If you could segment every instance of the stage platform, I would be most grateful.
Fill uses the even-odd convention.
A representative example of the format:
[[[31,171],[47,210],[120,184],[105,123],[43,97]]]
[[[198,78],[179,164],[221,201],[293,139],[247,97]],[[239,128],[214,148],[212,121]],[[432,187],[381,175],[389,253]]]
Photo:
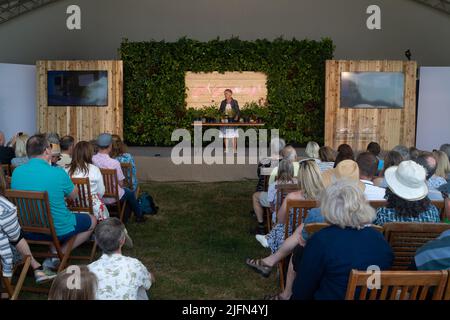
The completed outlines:
[[[241,164],[215,164],[211,165],[203,164],[186,164],[176,165],[171,160],[172,147],[129,147],[129,152],[135,157],[138,179],[143,182],[147,181],[170,182],[213,182],[236,181],[257,179],[257,165],[255,164]],[[299,155],[303,156],[303,149],[296,149]]]

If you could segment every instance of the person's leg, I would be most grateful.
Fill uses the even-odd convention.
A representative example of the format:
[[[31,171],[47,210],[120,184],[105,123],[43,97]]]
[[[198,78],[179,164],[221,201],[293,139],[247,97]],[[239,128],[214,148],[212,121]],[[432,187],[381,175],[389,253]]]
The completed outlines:
[[[253,208],[256,215],[257,221],[257,222],[262,224],[264,222],[263,218],[264,210],[260,202],[260,197],[262,193],[263,192],[255,192],[252,197],[253,204]]]
[[[41,266],[41,264],[35,260],[35,259],[32,254],[29,246],[27,242],[23,237],[16,245],[15,243],[15,247],[19,253],[23,256],[30,256],[31,260],[31,267],[34,269],[32,270],[39,269]]]
[[[286,239],[283,243],[281,247],[273,254],[267,257],[262,259],[263,264],[267,266],[273,267],[283,259],[285,258],[292,253],[295,248],[299,243],[299,239],[301,231],[302,228],[298,227],[291,236]]]
[[[72,250],[76,248],[88,240],[93,232],[97,224],[97,220],[94,215],[86,214],[76,214],[78,215],[87,216],[85,217],[78,217],[79,219],[77,219],[77,225],[79,222],[82,223],[83,224],[82,226],[78,225],[76,227],[76,231],[79,230],[85,230],[83,231],[78,233],[75,238],[72,248]],[[63,253],[65,253],[67,249],[67,242],[62,245],[61,249]],[[86,226],[89,224],[89,222],[87,219],[91,219],[90,220],[90,226]],[[81,220],[82,218],[84,222],[80,222]]]
[[[121,200],[124,199],[128,202],[126,203],[129,204],[132,210],[135,214],[137,218],[141,218],[142,216],[142,211],[140,206],[137,200],[134,192],[127,188],[124,188],[125,193]]]
[[[288,271],[286,277],[286,281],[284,291],[279,294],[280,299],[285,300],[289,300],[292,294],[292,289],[294,281],[296,277],[296,273],[293,267],[292,259],[291,258],[289,262]]]

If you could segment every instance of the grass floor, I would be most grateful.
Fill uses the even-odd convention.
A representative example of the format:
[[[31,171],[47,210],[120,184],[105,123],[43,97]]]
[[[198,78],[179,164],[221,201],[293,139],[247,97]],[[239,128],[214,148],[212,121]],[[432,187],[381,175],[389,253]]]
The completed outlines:
[[[158,214],[150,217],[145,224],[128,223],[127,228],[134,242],[134,249],[125,250],[124,254],[140,259],[155,276],[156,280],[150,291],[150,299],[262,299],[264,295],[277,292],[276,271],[267,280],[249,269],[244,262],[246,257],[262,257],[269,253],[267,249],[261,247],[249,230],[255,227],[255,220],[250,216],[251,204],[251,195],[254,191],[255,181],[242,181],[244,182],[204,183],[151,183],[142,186],[142,190],[146,191],[152,195],[160,209]],[[25,293],[21,298],[45,299],[45,295],[31,295]]]

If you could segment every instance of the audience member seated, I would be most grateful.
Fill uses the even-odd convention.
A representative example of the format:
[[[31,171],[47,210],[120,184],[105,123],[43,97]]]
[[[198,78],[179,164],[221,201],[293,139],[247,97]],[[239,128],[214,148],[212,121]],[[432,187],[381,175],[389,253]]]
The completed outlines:
[[[130,153],[126,152],[127,147],[118,135],[112,135],[112,145],[111,158],[115,159],[121,163],[127,163],[131,164],[132,168],[131,176],[132,180],[132,187],[131,191],[135,193],[137,190],[138,183],[136,173],[136,166],[135,161],[133,157]]]
[[[25,134],[21,134],[20,136],[19,134],[15,140],[15,156],[16,157],[11,160],[11,164],[13,167],[17,167],[28,162],[28,157],[26,151],[26,144],[28,140],[29,136]]]
[[[440,151],[443,151],[445,154],[446,152],[446,154],[450,161],[450,144],[443,144],[442,146],[441,144]]]
[[[413,161],[410,160],[401,162],[399,166],[393,166],[386,170],[385,177],[388,187],[386,190],[387,207],[377,209],[377,216],[374,223],[381,226],[389,222],[440,222],[440,212],[431,202],[427,195],[428,189],[426,182],[426,173],[424,168]]]
[[[397,152],[401,155],[402,159],[402,161],[406,160],[410,160],[409,149],[405,146],[401,145],[397,145],[391,150]]]
[[[446,153],[442,151],[434,151],[433,154],[437,161],[437,163],[435,175],[437,177],[441,177],[447,180],[447,181],[450,180],[450,162]]]
[[[334,168],[335,157],[333,149],[327,146],[322,146],[319,150],[320,163],[318,164],[321,172]]]
[[[258,225],[254,233],[259,234],[265,234],[264,217],[264,208],[270,208],[270,204],[268,200],[268,193],[263,191],[264,192],[255,192],[252,197],[253,207],[256,217]],[[298,172],[299,164],[297,161],[297,153],[295,149],[290,145],[286,145],[281,152],[282,158],[292,162],[294,170],[294,176],[297,176]],[[268,186],[274,183],[278,173],[278,166],[272,170],[272,173],[269,179]]]
[[[52,155],[50,145],[45,136],[40,134],[30,137],[27,143],[27,153],[30,159],[28,163],[21,166],[15,169],[12,176],[12,189],[30,191],[36,191],[40,192],[47,191],[49,199],[50,208],[53,221],[57,236],[62,243],[75,236],[73,247],[74,249],[89,239],[96,225],[96,218],[87,214],[77,214],[70,212],[66,205],[65,197],[75,199],[77,196],[77,191],[67,173],[62,169],[58,167],[52,167],[50,163]],[[34,234],[25,234],[25,238],[29,239],[38,240],[42,239],[49,240],[51,239],[50,235]],[[44,260],[44,265],[51,269],[56,269],[59,262],[58,258]],[[66,244],[62,244],[62,253],[67,250]],[[56,253],[55,247],[51,250]]]
[[[267,235],[256,235],[256,239],[265,247],[271,249],[272,253],[276,252],[283,243],[285,236],[285,224],[288,218],[289,220],[289,228],[288,235],[292,234],[293,210],[291,212],[287,212],[287,202],[289,199],[294,200],[316,200],[324,187],[321,176],[320,170],[314,159],[307,159],[300,161],[300,164],[297,179],[300,191],[289,193],[285,198],[279,210],[278,210],[276,219],[277,223]]]
[[[409,159],[414,161],[421,155],[421,151],[418,149],[414,147],[410,147],[409,150]]]
[[[23,236],[18,220],[16,207],[5,198],[0,195],[0,256],[2,264],[3,277],[11,278],[12,276],[14,260],[14,249],[23,256],[30,256],[31,260],[31,266],[34,272],[35,279],[36,283],[43,283],[56,277],[55,273],[43,267],[40,263],[35,260],[27,243]]]
[[[398,166],[403,160],[402,156],[396,151],[389,151],[385,156],[383,169],[380,174],[378,178],[377,176],[373,181],[375,185],[383,188],[387,188],[387,185],[384,178],[384,173],[389,167],[394,166]]]
[[[319,155],[320,146],[316,142],[312,141],[309,141],[306,146],[305,151],[305,153],[308,159],[309,158],[314,159],[318,165],[321,161]]]
[[[336,167],[339,163],[340,162],[346,160],[354,160],[354,154],[352,149],[350,145],[346,144],[342,144],[338,147],[337,151],[338,153],[335,160],[334,167]]]
[[[375,218],[375,210],[369,205],[360,189],[356,183],[343,180],[334,183],[324,191],[320,198],[321,211],[330,226],[319,231],[308,240],[305,247],[298,246],[293,258],[293,267],[297,274],[293,284],[292,299],[297,300],[344,300],[349,276],[351,269],[366,270],[370,266],[376,265],[382,270],[387,270],[391,267],[393,259],[393,251],[380,232],[368,227]]]
[[[121,168],[120,162],[110,157],[110,155],[112,148],[112,135],[105,133],[100,135],[97,140],[97,144],[99,149],[97,154],[94,155],[92,159],[94,165],[102,169],[111,169],[116,170],[117,175],[119,183],[118,190],[119,188],[119,196],[121,201],[127,201],[127,205],[129,205],[135,214],[135,221],[139,223],[145,222],[146,220],[142,213],[140,205],[137,200],[135,194],[129,189],[124,187],[124,183],[125,177]],[[104,200],[106,204],[114,204],[114,200],[106,198]],[[125,217],[126,220],[129,217]]]
[[[377,170],[377,174],[376,175],[383,170],[384,164],[384,160],[380,158],[381,149],[380,145],[376,142],[370,142],[367,147],[367,151],[373,154],[376,158],[378,162]]]
[[[377,200],[384,200],[385,193],[385,189],[374,185],[373,180],[378,169],[378,160],[373,153],[369,152],[364,152],[359,154],[356,161],[358,165],[359,169],[359,173],[361,182],[364,183],[365,187],[364,193],[366,198],[368,201]]]
[[[59,145],[60,141],[60,137],[57,133],[53,132],[49,132],[45,134],[46,139],[47,139],[50,144],[55,144]]]
[[[60,144],[61,152],[61,157],[59,161],[57,163],[58,166],[65,168],[69,167],[71,163],[72,159],[72,155],[75,142],[74,138],[70,136],[65,136],[63,137],[62,137],[59,144]]]
[[[11,160],[15,157],[15,153],[13,148],[9,146],[5,146],[5,142],[6,143],[4,134],[1,130],[0,133],[0,164],[11,164]]]
[[[86,265],[73,265],[59,273],[53,282],[49,292],[48,300],[95,300],[97,289],[97,279],[94,273],[90,272]],[[77,286],[74,285],[70,286],[68,284],[73,282],[74,276],[80,277],[77,280]]]
[[[279,163],[282,158],[282,151],[286,144],[284,140],[280,138],[276,139],[271,139],[270,151],[271,155],[270,157],[261,159],[258,164],[257,174],[258,176],[258,183],[256,188],[256,192],[260,192],[264,191],[264,177],[261,173],[261,168],[273,168],[277,167]],[[254,211],[251,212],[254,214]]]
[[[441,192],[438,191],[438,188],[446,183],[445,179],[441,177],[436,177],[435,174],[437,164],[436,160],[432,154],[428,152],[422,152],[418,157],[413,160],[423,167],[426,171],[426,176],[427,184],[429,191],[428,197],[432,200],[443,200]]]
[[[430,241],[416,251],[415,258],[415,267],[419,270],[427,271],[434,270],[450,270],[450,230],[445,230],[439,237],[435,239]]]
[[[277,202],[277,191],[276,187],[279,185],[293,184],[297,183],[297,180],[294,176],[294,171],[292,162],[288,160],[282,160],[279,165],[278,174],[275,182],[269,185],[268,190],[268,201],[270,205],[271,210],[273,213],[274,216]],[[275,223],[276,219],[273,219]]]
[[[99,168],[94,165],[92,161],[94,151],[92,145],[88,142],[82,141],[77,143],[73,149],[71,164],[67,170],[69,175],[74,178],[89,178],[91,195],[92,195],[92,201],[94,214],[98,221],[100,221],[109,218],[109,213],[107,208],[102,199],[105,189],[103,178]]]
[[[51,153],[51,158],[50,160],[51,166],[55,167],[59,167],[60,166],[56,163],[61,160],[61,152],[60,145],[58,144],[50,143]]]
[[[273,267],[283,259],[289,256],[298,245],[304,246],[309,237],[305,230],[304,226],[305,226],[311,223],[322,223],[326,222],[324,216],[322,216],[320,208],[314,208],[309,210],[304,222],[298,226],[292,235],[285,240],[277,251],[269,256],[262,259],[247,259],[246,264],[264,276],[268,276],[270,273]],[[365,185],[359,179],[359,171],[356,162],[350,160],[346,160],[340,162],[334,170],[335,172],[332,178],[327,178],[329,185],[333,182],[343,180],[353,182],[357,184],[361,191],[365,191]],[[266,296],[267,299],[286,300],[290,298],[292,294],[292,286],[296,275],[291,262],[289,265],[286,277],[286,284],[283,292],[275,295]]]
[[[148,300],[146,290],[149,290],[154,280],[153,276],[141,262],[136,259],[122,255],[122,248],[129,238],[126,233],[124,225],[116,218],[110,218],[99,223],[95,231],[95,239],[103,254],[98,260],[88,265],[89,270],[95,274],[98,280],[98,284],[96,296],[96,300]]]

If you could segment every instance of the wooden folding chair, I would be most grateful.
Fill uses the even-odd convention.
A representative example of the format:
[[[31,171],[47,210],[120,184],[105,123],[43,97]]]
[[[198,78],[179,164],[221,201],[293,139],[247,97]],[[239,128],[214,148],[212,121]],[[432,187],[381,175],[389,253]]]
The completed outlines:
[[[371,200],[373,201],[369,201],[369,203],[375,210],[379,208],[386,207],[387,203],[387,201],[385,200]]]
[[[308,234],[310,238],[314,233],[315,233],[321,230],[326,227],[330,226],[330,224],[326,223],[309,223],[311,224],[306,224],[304,227],[305,230]],[[381,233],[385,232],[384,231],[383,227],[376,225],[371,225],[370,227]]]
[[[124,213],[126,205],[126,200],[122,203],[120,202],[119,191],[119,183],[116,170],[112,169],[100,169],[103,179],[105,187],[105,192],[103,196],[104,199],[107,198],[113,199],[116,202],[107,205],[110,213],[112,212],[116,212],[122,222],[124,221]]]
[[[1,265],[0,267],[0,277],[7,294],[10,300],[17,300],[21,291],[27,274],[30,267],[31,261],[31,256],[25,256],[23,261],[18,265],[14,267],[14,272],[20,267],[22,269],[16,284],[12,284],[12,279],[3,277]]]
[[[78,191],[78,196],[75,200],[71,199],[67,199],[67,206],[70,211],[75,212],[79,214],[83,213],[87,213],[94,216],[92,197],[89,178],[70,178]],[[92,241],[92,247],[91,252],[89,256],[71,256],[71,259],[76,260],[85,260],[92,261],[94,258],[96,252],[97,246],[95,241]]]
[[[434,200],[433,199],[432,204],[436,206],[440,213],[441,221],[443,221],[445,217],[445,202],[444,200],[440,201],[436,200]]]
[[[413,261],[417,249],[421,247],[428,242],[435,239],[443,232],[450,229],[450,225],[443,223],[401,223],[397,222],[395,223],[386,223],[384,226],[384,232],[386,240],[388,241],[392,248],[394,253],[394,260],[392,268],[394,270],[405,270],[409,268]]]
[[[313,200],[298,200],[286,199],[286,206],[287,218],[285,224],[285,231],[284,238],[286,239],[290,236],[289,233],[290,217],[291,211],[293,212],[292,223],[292,232],[303,222],[307,215],[309,210],[318,206],[317,201]],[[285,275],[287,268],[287,264],[289,260],[288,258],[280,261],[278,265],[279,269],[280,286],[281,290],[284,290],[285,282]],[[298,190],[293,189],[292,188],[293,192]]]
[[[24,233],[34,233],[46,235],[51,237],[51,240],[27,240],[28,244],[35,245],[54,246],[56,250],[56,253],[46,252],[33,252],[33,256],[36,258],[60,258],[60,264],[58,268],[58,272],[64,269],[70,257],[75,236],[71,237],[67,242],[67,249],[65,253],[62,253],[61,244],[56,234],[51,213],[47,192],[36,192],[16,190],[6,190],[6,196],[17,208],[19,223]]]
[[[444,295],[444,300],[449,301],[450,299],[450,271],[449,274],[448,279]]]
[[[432,293],[432,300],[442,300],[444,297],[444,291],[447,284],[448,276],[448,271],[381,271],[379,275],[380,287],[371,289],[367,287],[374,284],[372,280],[377,277],[372,272],[352,270],[350,274],[345,299],[348,300],[426,300]],[[359,288],[359,294],[356,292]],[[433,291],[429,290],[433,287]]]

